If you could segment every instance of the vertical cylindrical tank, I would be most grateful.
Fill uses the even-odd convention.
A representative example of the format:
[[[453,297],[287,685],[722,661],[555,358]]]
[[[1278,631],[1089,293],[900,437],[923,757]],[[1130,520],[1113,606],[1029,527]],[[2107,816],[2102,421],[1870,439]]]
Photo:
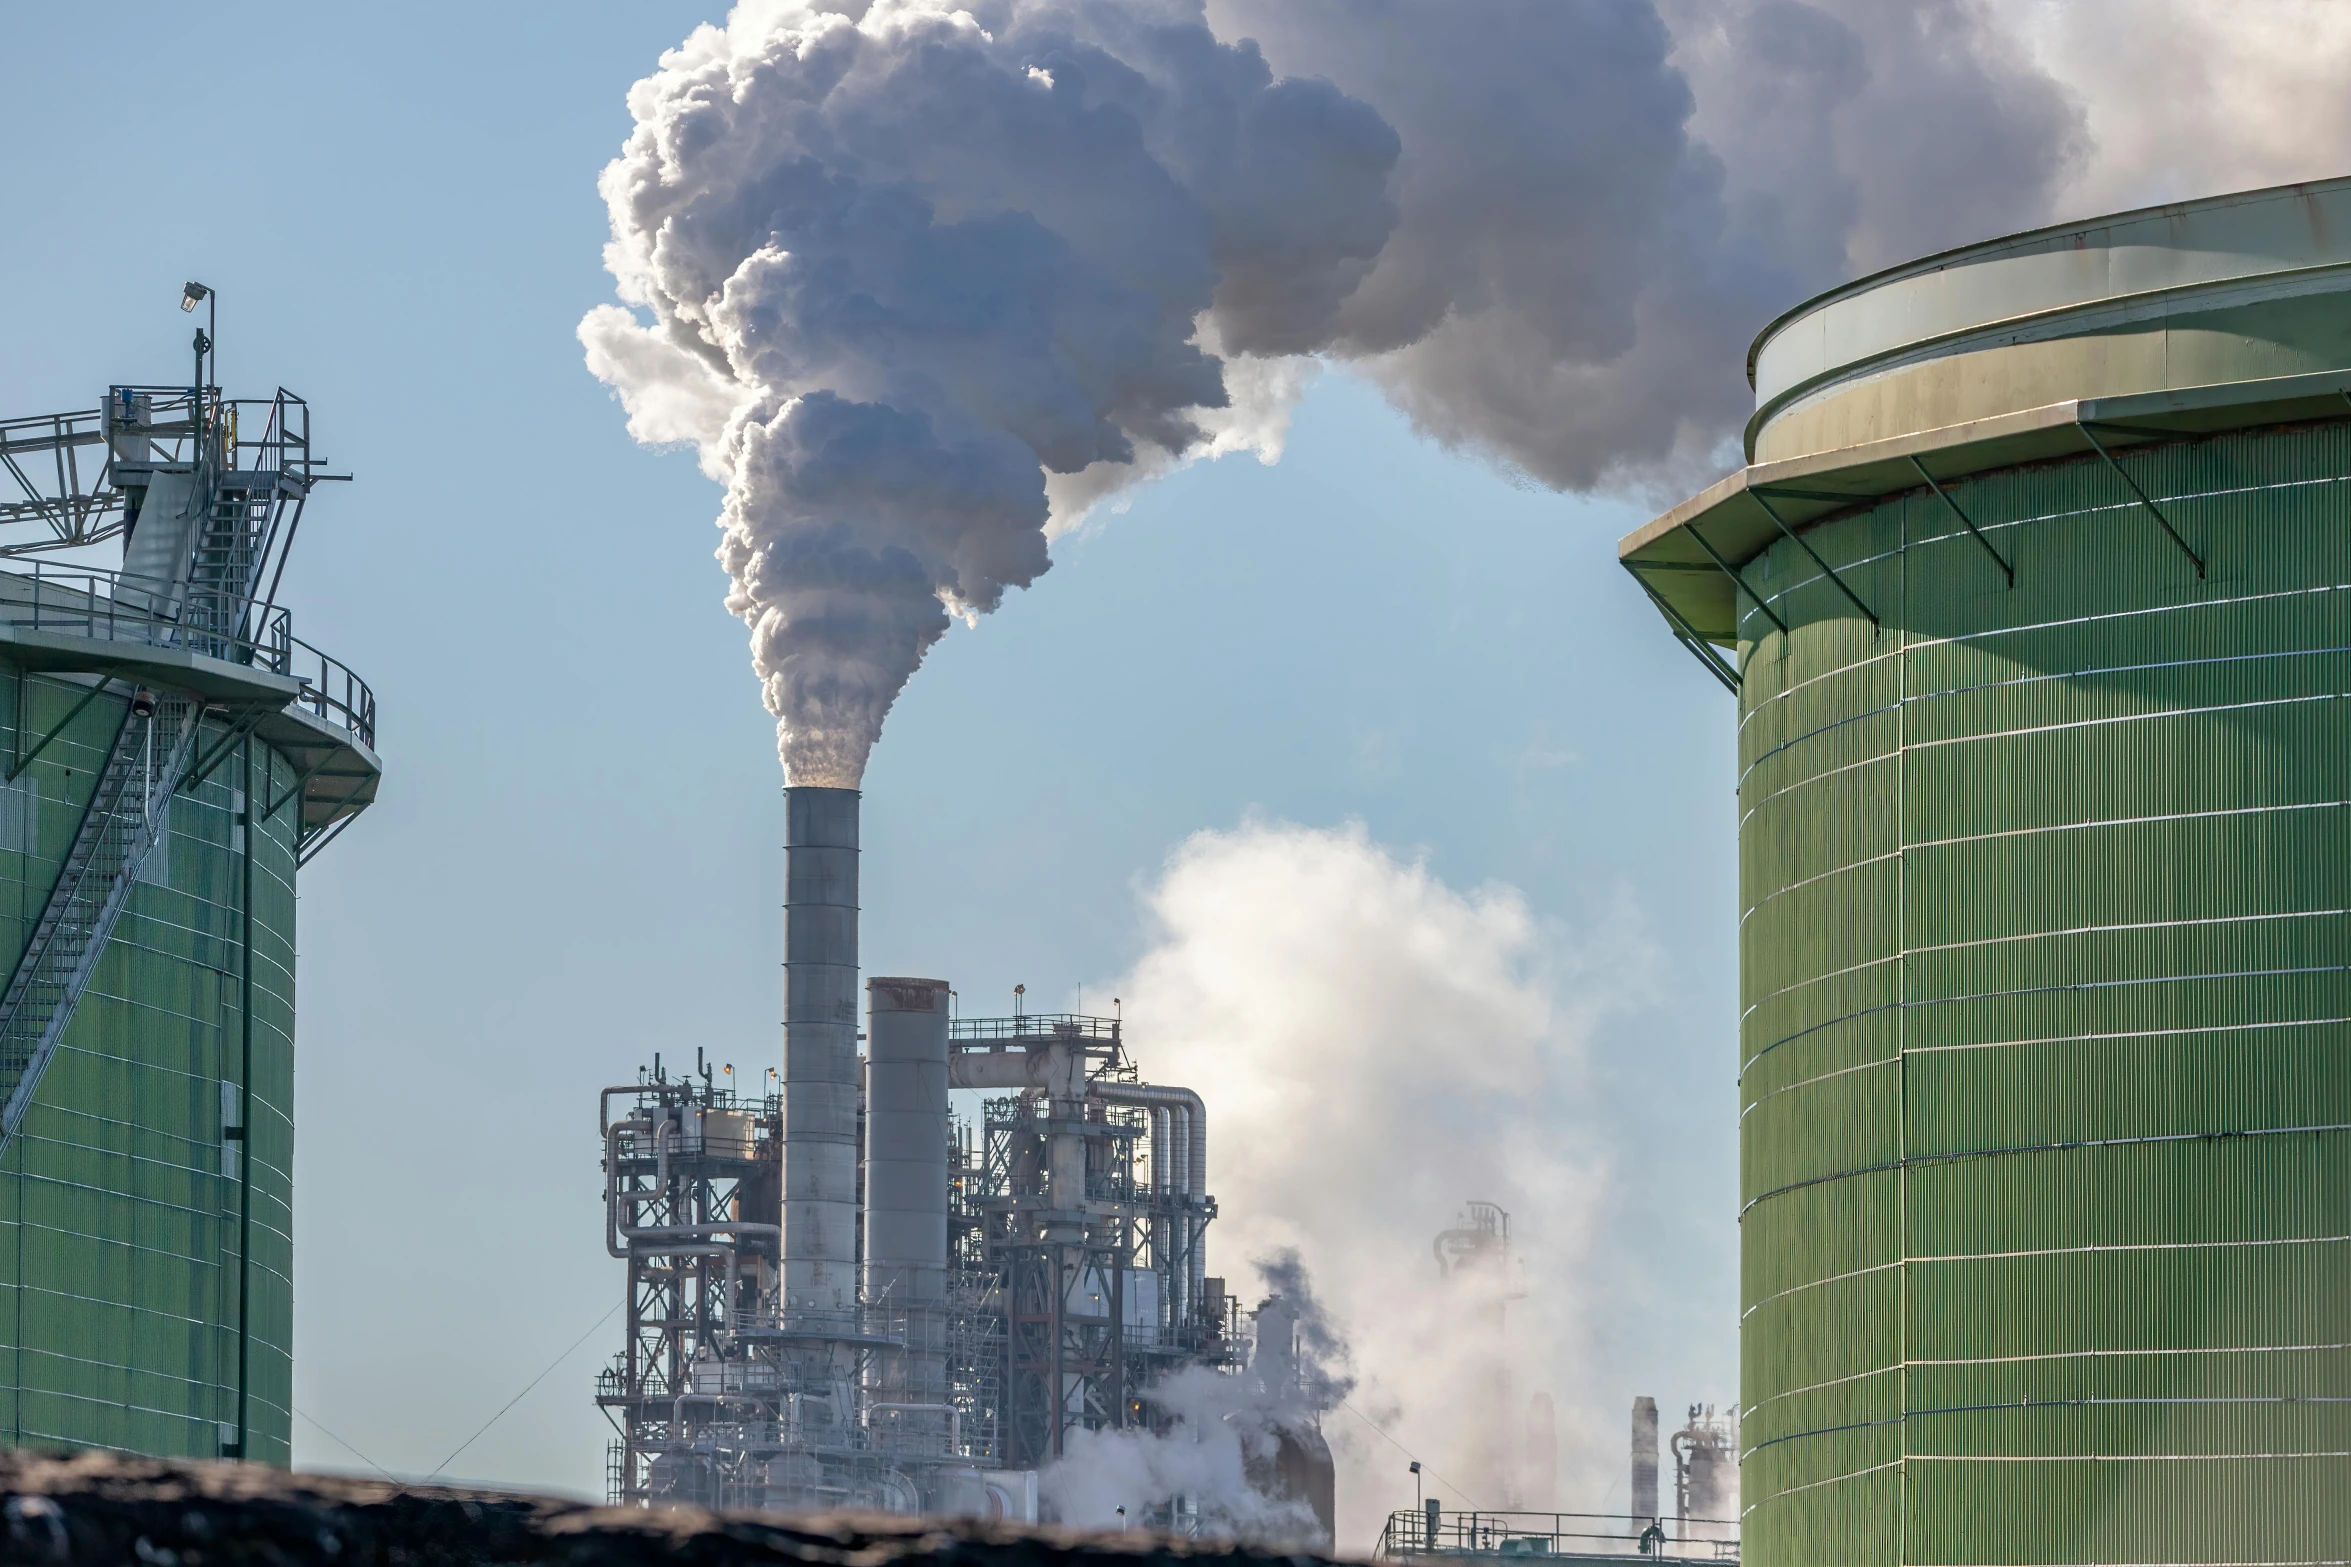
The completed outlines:
[[[849,1312],[856,1306],[858,1051],[858,791],[796,785],[786,789],[785,1011],[783,1076],[783,1286],[787,1311]]]
[[[1633,1400],[1631,1420],[1630,1489],[1632,1514],[1637,1518],[1653,1522],[1659,1518],[1659,1422],[1657,1405],[1653,1397],[1641,1396]]]
[[[1627,539],[1619,551],[1693,651],[1734,648],[1738,735],[1742,1314],[1741,1558],[1756,1567],[1822,1563],[2306,1562],[2341,1557],[2351,1536],[2351,1035],[2351,181],[2335,180],[2152,209],[1998,240],[1865,279],[1795,310],[1756,344],[1750,466]]]
[[[943,1404],[947,1392],[943,1311],[948,1253],[948,1086],[949,986],[944,980],[876,977],[868,982],[866,1159],[865,1164],[865,1296],[870,1305],[904,1322],[904,1348],[881,1351],[872,1361],[867,1384],[874,1404]],[[876,1424],[933,1435],[945,1430],[945,1411],[899,1408]]]

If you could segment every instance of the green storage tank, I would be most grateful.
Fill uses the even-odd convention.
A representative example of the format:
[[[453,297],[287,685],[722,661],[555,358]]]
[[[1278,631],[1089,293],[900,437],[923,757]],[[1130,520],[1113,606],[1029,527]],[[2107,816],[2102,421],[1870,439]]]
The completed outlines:
[[[1737,697],[1741,955],[1742,1553],[1756,1567],[1875,1563],[2309,1563],[2351,1560],[2351,180],[2145,210],[1996,241],[1871,277],[1796,308],[1756,342],[1746,467],[1622,541],[1619,554],[1679,637]]]
[[[0,775],[0,1246],[0,1443],[206,1458],[235,1453],[284,1466],[291,1461],[293,1107],[296,869],[372,802],[377,784],[374,698],[349,669],[295,637],[274,583],[317,472],[300,398],[231,402],[210,389],[116,387],[100,409],[0,422]],[[85,565],[123,539],[120,568]]]

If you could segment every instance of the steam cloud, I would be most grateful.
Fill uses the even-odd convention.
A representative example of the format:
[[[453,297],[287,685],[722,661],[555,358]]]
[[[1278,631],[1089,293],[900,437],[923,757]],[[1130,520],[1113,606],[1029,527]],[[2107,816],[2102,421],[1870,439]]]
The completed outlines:
[[[1427,434],[1564,488],[1666,493],[1728,462],[1749,398],[1738,371],[1748,338],[1777,311],[1849,275],[2084,206],[2334,171],[2351,131],[2337,84],[2351,48],[2343,7],[2301,0],[2248,9],[2208,0],[1244,0],[744,0],[723,27],[701,27],[629,94],[636,130],[602,179],[620,300],[582,321],[589,366],[617,389],[640,440],[693,443],[726,490],[720,551],[794,782],[855,784],[894,697],[953,617],[983,614],[1048,569],[1048,537],[1123,486],[1195,456],[1280,453],[1290,405],[1315,358],[1356,364]]]
[[[1104,1529],[1140,1525],[1151,1510],[1179,1496],[1191,1501],[1201,1536],[1324,1549],[1330,1545],[1306,1502],[1280,1494],[1272,1473],[1284,1431],[1313,1430],[1355,1386],[1348,1350],[1318,1300],[1297,1252],[1284,1250],[1252,1264],[1267,1291],[1281,1298],[1288,1310],[1271,1331],[1295,1331],[1296,1353],[1260,1338],[1251,1365],[1237,1376],[1191,1366],[1163,1379],[1147,1395],[1172,1425],[1164,1434],[1137,1429],[1068,1432],[1066,1453],[1040,1475],[1040,1491],[1056,1519],[1071,1526]]]
[[[1650,952],[1628,916],[1579,941],[1539,925],[1516,890],[1495,885],[1463,893],[1370,840],[1359,826],[1330,831],[1264,821],[1188,839],[1145,897],[1153,943],[1131,971],[1080,1004],[1104,1006],[1117,994],[1156,1080],[1190,1084],[1208,1095],[1215,1126],[1208,1180],[1220,1203],[1214,1254],[1226,1259],[1295,1252],[1327,1306],[1329,1332],[1349,1346],[1360,1383],[1322,1424],[1339,1468],[1339,1547],[1366,1552],[1394,1495],[1402,1460],[1371,1421],[1428,1462],[1433,1493],[1453,1506],[1554,1508],[1602,1497],[1623,1466],[1622,1409],[1585,1406],[1591,1230],[1609,1181],[1559,1107],[1578,1101],[1585,1036],[1602,1015],[1644,999]],[[1489,1270],[1440,1278],[1430,1244],[1470,1197],[1491,1200],[1514,1212],[1526,1297],[1511,1304],[1507,1342],[1468,1327],[1510,1282]],[[1524,1408],[1539,1390],[1560,1401],[1560,1476],[1552,1496],[1522,1463]]]

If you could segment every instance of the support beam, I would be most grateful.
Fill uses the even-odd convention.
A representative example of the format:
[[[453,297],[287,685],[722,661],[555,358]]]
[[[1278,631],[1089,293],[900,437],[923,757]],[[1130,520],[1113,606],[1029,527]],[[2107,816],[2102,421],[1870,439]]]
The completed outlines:
[[[99,680],[48,733],[37,742],[29,753],[24,753],[15,758],[5,781],[13,784],[90,704],[112,684],[111,676]],[[22,693],[30,688],[20,684],[17,734],[21,742],[23,710]]]
[[[2200,579],[2206,575],[2206,566],[2202,557],[2192,548],[2135,480],[2131,477],[2099,439],[2089,422],[2081,422],[2077,426],[2102,458],[2128,488],[2141,506],[2157,521],[2167,536],[2193,564]]]
[[[1636,567],[1627,561],[1625,568],[1666,618],[1675,636],[1727,690],[1735,695],[1741,690],[1742,678],[1690,625],[1686,618],[1649,584]]]
[[[1725,560],[1700,534],[1694,521],[1684,529],[1689,536],[1733,583],[1735,592],[1743,592],[1784,636],[1788,635],[1788,627],[1762,597],[1746,583],[1740,573]]]
[[[298,774],[285,790],[264,811],[262,817],[264,821],[273,820],[280,809],[301,794],[311,780],[320,774],[335,757],[335,753],[330,751],[317,762]]]
[[[1798,546],[1854,606],[1870,621],[1874,628],[1883,629],[1879,618],[1808,543],[1792,530],[1761,491],[1751,488],[1747,492],[1783,535]],[[1694,527],[1684,530],[1694,533]]]
[[[240,714],[210,752],[199,759],[181,786],[182,791],[191,793],[205,782],[210,775],[235,747],[277,709],[253,707]]]
[[[1917,456],[1913,455],[1908,459],[1918,475],[2002,569],[2010,587],[2014,586],[2015,576],[2012,564],[2000,554],[1987,538],[1927,470]]]

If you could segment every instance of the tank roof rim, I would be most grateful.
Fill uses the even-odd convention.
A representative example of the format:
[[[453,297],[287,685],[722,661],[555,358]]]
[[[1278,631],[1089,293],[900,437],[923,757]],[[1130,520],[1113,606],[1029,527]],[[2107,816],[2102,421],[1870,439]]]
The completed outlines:
[[[2351,191],[2351,173],[2322,179],[2287,182],[2172,202],[2163,202],[2048,224],[1941,250],[1868,273],[1797,302],[1768,322],[1751,341],[1745,360],[1749,388],[1754,389],[1759,356],[1769,341],[1797,321],[1832,303],[1864,294],[1901,279],[1947,269],[1960,262],[1997,253],[2055,237],[2124,224],[2162,214],[2185,215],[2321,192]]]

